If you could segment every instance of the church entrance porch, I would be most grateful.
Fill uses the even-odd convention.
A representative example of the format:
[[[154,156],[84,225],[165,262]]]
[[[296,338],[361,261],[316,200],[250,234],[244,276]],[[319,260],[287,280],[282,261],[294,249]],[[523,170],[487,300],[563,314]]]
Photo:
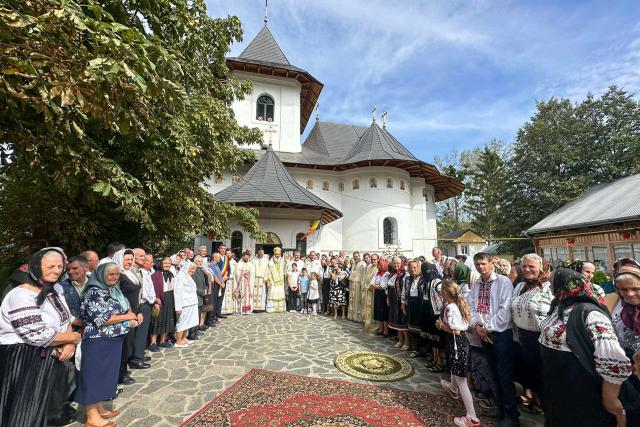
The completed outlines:
[[[283,248],[282,243],[278,235],[272,232],[267,232],[266,237],[263,242],[256,242],[255,247],[255,254],[259,249],[263,249],[265,253],[271,257],[273,254],[273,250],[277,247]]]

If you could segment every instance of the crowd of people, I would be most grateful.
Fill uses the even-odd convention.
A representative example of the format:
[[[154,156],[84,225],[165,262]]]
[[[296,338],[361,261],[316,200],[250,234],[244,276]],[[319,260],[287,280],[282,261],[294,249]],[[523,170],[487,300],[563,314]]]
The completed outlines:
[[[447,395],[464,403],[466,414],[453,420],[457,426],[480,426],[478,414],[499,419],[498,425],[519,426],[519,410],[543,414],[547,426],[640,426],[640,380],[635,366],[640,362],[640,264],[631,259],[621,259],[615,264],[614,278],[617,300],[606,306],[604,290],[591,282],[595,265],[577,260],[553,271],[537,253],[527,254],[514,264],[491,255],[446,257],[435,247],[429,259],[354,253],[284,253],[276,247],[271,258],[260,248],[254,256],[249,249],[238,255],[222,244],[210,255],[205,247],[185,249],[169,257],[157,257],[141,248],[127,249],[120,243],[111,243],[102,259],[92,250],[68,258],[62,248],[42,248],[11,275],[0,306],[0,426],[66,425],[76,419],[75,401],[86,409],[86,427],[114,427],[118,410],[105,408],[104,402],[117,398],[121,385],[134,384],[130,369],[148,369],[151,359],[146,352],[156,353],[174,348],[186,349],[210,328],[216,328],[227,316],[290,312],[308,316],[324,315],[356,322],[380,339],[395,339],[395,346],[412,358],[426,358],[426,368],[435,373],[449,374],[440,382]]]

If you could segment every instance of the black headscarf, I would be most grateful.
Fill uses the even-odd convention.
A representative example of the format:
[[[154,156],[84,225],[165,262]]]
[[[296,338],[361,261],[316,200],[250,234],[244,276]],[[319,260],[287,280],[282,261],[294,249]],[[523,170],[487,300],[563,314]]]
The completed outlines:
[[[588,284],[583,275],[569,268],[558,268],[555,272],[553,278],[553,289],[555,297],[551,304],[549,315],[557,308],[559,318],[563,320],[565,308],[577,303],[590,303],[596,305],[606,312],[608,311],[604,300],[589,282]]]
[[[423,262],[421,265],[421,273],[423,277],[425,277],[426,281],[429,282],[433,281],[437,278],[441,279],[441,277],[439,273],[434,265],[428,262]]]

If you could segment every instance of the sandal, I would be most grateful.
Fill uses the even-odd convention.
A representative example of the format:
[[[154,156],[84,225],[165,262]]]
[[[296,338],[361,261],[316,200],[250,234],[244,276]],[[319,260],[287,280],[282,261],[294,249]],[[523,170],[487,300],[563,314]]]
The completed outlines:
[[[420,355],[418,351],[412,351],[409,356],[411,358],[416,358],[420,356],[418,355]]]
[[[410,347],[407,345],[405,345],[399,348],[403,351],[407,351],[410,350]]]
[[[101,417],[107,419],[113,418],[119,415],[120,414],[119,411],[115,410],[112,410],[104,414],[100,414]]]
[[[424,367],[428,369],[431,369],[433,366],[434,368],[435,362],[432,360],[424,364]]]
[[[429,371],[433,373],[441,373],[446,371],[446,366],[439,363],[435,363],[430,369],[429,367]]]

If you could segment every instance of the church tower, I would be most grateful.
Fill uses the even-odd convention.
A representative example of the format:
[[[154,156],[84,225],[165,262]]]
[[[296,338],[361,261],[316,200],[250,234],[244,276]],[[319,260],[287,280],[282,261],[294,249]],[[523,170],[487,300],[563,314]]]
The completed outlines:
[[[243,100],[235,101],[232,107],[239,124],[250,127],[257,127],[263,132],[265,145],[271,143],[274,151],[297,153],[302,151],[300,136],[304,131],[322,89],[323,85],[308,72],[291,64],[277,43],[268,27],[265,16],[265,25],[239,56],[226,59],[234,78],[252,80],[254,91]]]

